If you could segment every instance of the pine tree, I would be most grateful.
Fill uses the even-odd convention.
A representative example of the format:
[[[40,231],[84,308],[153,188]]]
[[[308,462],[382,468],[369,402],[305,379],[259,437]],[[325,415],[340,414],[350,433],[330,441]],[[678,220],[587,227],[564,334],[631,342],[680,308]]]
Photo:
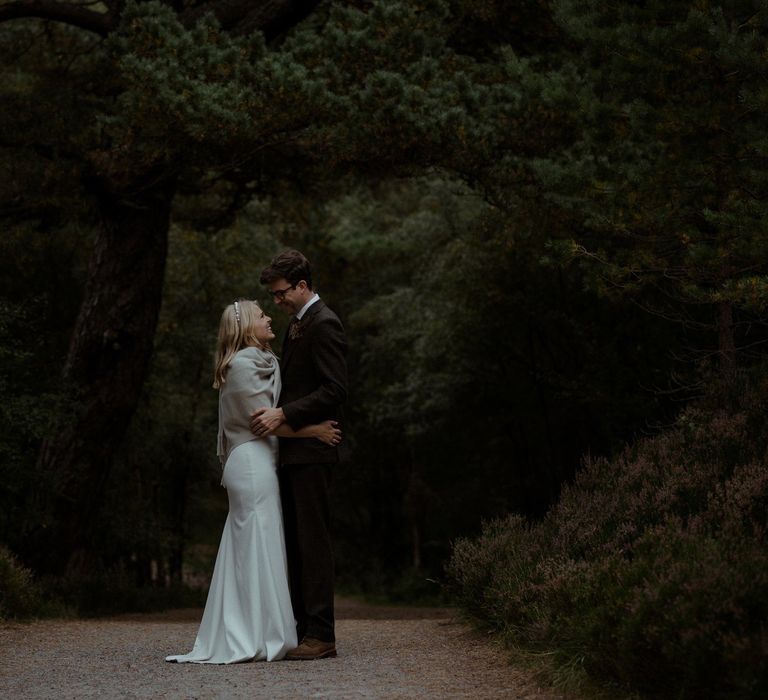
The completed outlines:
[[[714,353],[720,358],[721,377],[729,383],[735,374],[740,351],[765,338],[753,328],[765,324],[768,301],[768,175],[768,135],[766,131],[768,17],[761,3],[614,3],[610,5],[562,1],[555,3],[555,19],[572,47],[578,78],[586,87],[575,115],[580,129],[570,149],[532,164],[550,199],[574,223],[571,241],[560,248],[582,260],[595,285],[607,293],[629,294],[652,312],[676,319],[695,331],[716,330],[717,349],[698,341],[698,359]]]
[[[35,514],[52,511],[54,526],[45,530],[57,542],[41,548],[31,536],[29,550],[57,553],[41,564],[55,571],[77,563],[100,503],[114,453],[135,410],[146,374],[161,300],[169,223],[181,198],[198,193],[208,200],[208,220],[226,219],[254,194],[279,190],[280,182],[326,180],[351,167],[364,174],[408,173],[437,164],[476,178],[507,138],[511,115],[526,113],[525,87],[515,82],[482,45],[480,27],[489,21],[481,3],[431,0],[416,5],[402,0],[379,0],[373,3],[261,2],[109,2],[94,6],[65,2],[13,0],[0,4],[3,60],[2,167],[9,175],[2,183],[3,214],[13,226],[26,225],[39,234],[68,220],[95,231],[90,265],[63,375],[64,389],[78,409],[52,428],[37,460],[42,492]]]

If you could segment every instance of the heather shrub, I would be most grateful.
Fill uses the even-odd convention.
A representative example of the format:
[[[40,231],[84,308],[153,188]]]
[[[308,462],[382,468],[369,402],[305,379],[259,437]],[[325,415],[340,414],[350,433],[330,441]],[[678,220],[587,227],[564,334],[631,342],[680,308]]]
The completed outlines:
[[[45,592],[39,583],[35,580],[31,571],[22,565],[7,547],[0,545],[0,620],[13,619],[21,620],[40,617],[62,616],[68,614],[68,610],[56,600],[50,598]]]
[[[701,698],[764,696],[768,691],[768,465],[765,387],[745,392],[727,409],[721,397],[711,397],[685,410],[673,428],[658,436],[636,442],[614,459],[589,460],[544,519],[530,524],[516,515],[486,524],[478,539],[457,541],[447,570],[458,604],[500,631],[511,644],[555,653],[564,667],[580,666],[588,673],[658,697]]]
[[[525,547],[529,534],[524,519],[517,515],[511,515],[506,518],[488,523],[477,541],[461,540],[455,544],[451,561],[455,572],[461,575],[460,595],[464,607],[476,616],[494,621],[517,620],[525,614],[525,609],[510,609],[519,604],[518,598],[508,598],[502,594],[511,584],[521,591],[531,579],[536,561],[533,547]]]

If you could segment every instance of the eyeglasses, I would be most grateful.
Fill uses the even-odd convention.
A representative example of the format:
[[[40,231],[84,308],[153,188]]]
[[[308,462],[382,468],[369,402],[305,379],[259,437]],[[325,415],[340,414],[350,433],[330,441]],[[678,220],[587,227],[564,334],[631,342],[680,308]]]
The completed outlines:
[[[284,289],[278,290],[269,290],[268,293],[274,300],[279,301],[283,301],[287,292],[295,289],[297,285],[294,284]]]

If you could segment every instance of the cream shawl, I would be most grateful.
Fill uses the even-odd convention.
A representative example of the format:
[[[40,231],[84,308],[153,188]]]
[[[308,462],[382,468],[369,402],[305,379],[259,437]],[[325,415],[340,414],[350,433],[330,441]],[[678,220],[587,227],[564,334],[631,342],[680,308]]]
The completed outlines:
[[[246,347],[236,353],[229,365],[225,379],[225,383],[221,386],[219,396],[219,423],[217,453],[223,467],[231,452],[238,446],[246,442],[257,439],[250,430],[249,424],[252,413],[259,408],[276,406],[281,391],[281,380],[278,360],[272,352],[255,347]],[[270,436],[268,440],[276,450],[277,438]]]

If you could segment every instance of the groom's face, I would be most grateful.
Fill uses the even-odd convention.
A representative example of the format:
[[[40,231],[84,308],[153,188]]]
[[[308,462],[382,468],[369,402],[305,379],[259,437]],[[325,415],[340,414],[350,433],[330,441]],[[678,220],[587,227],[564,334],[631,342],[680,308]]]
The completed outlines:
[[[306,285],[303,281],[295,285],[291,285],[285,278],[281,278],[267,284],[269,292],[273,300],[278,307],[285,312],[290,315],[294,314],[300,310],[306,302],[304,298],[304,292]]]

